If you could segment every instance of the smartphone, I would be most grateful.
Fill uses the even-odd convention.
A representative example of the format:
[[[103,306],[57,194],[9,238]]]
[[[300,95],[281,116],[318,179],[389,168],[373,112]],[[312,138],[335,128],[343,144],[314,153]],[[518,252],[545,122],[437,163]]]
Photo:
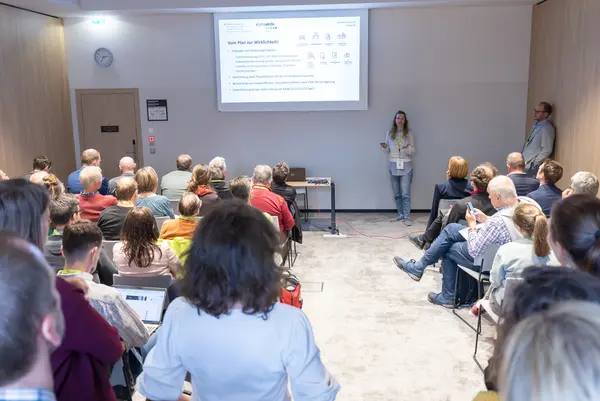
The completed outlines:
[[[474,208],[471,202],[467,202],[466,204],[470,212],[474,217],[476,213]]]

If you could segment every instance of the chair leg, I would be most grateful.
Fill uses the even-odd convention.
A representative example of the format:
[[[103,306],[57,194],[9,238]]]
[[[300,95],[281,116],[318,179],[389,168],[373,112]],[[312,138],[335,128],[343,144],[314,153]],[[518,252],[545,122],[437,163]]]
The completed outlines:
[[[294,241],[293,240],[291,246],[293,246],[293,250],[290,257],[291,259],[291,263],[292,267],[294,266],[296,259],[298,255],[297,251],[296,242]]]
[[[475,327],[461,316],[461,315],[457,313],[457,299],[458,281],[461,273],[461,269],[459,268],[457,272],[455,286],[454,299],[452,311],[453,314],[469,327],[477,333],[480,334],[480,328]]]
[[[484,370],[477,358],[478,344],[479,338],[481,334],[481,314],[481,309],[478,315],[478,316],[475,345],[474,350],[473,359],[477,365],[479,369],[483,372]]]

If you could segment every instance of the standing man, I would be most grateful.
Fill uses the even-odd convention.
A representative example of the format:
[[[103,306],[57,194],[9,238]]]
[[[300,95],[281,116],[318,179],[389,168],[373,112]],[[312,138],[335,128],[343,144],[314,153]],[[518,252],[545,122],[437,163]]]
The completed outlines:
[[[83,191],[83,187],[80,181],[80,175],[82,170],[86,167],[92,167],[90,166],[100,167],[101,161],[101,155],[96,149],[86,149],[81,156],[82,167],[71,173],[68,177],[67,185],[69,193],[79,194]],[[102,195],[108,195],[108,182],[105,177],[102,177],[101,187],[97,191]]]
[[[112,178],[108,183],[108,195],[115,195],[117,181],[121,178],[128,177],[135,177],[136,162],[130,157],[123,157],[119,163],[119,168],[122,174],[120,176]]]
[[[3,231],[0,235],[0,290],[2,294],[0,312],[0,333],[2,340],[0,344],[0,400],[14,400],[49,401],[55,399],[53,373],[50,360],[51,353],[61,344],[65,330],[65,325],[58,293],[55,287],[55,276],[37,249],[30,244],[14,235]]]
[[[522,153],[526,163],[526,172],[528,176],[535,177],[539,168],[545,159],[551,156],[554,150],[555,136],[555,128],[548,119],[553,111],[553,106],[546,102],[542,102],[534,108],[534,118],[536,122],[533,126],[523,148]]]
[[[192,158],[186,154],[182,154],[176,158],[176,164],[177,170],[169,173],[163,176],[160,184],[161,190],[161,194],[171,200],[179,200],[186,191],[189,182],[192,178]]]

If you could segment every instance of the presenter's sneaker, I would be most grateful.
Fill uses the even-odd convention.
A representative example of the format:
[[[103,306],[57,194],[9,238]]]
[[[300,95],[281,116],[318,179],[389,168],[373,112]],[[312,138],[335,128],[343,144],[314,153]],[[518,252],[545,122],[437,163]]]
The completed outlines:
[[[404,224],[407,226],[412,226],[412,219],[411,221],[410,217],[406,217],[404,220]]]
[[[392,259],[398,268],[408,274],[409,277],[415,281],[419,282],[421,279],[424,271],[421,271],[414,266],[415,262],[414,258],[409,261],[407,261],[400,257],[398,255]]]
[[[396,222],[403,221],[405,220],[404,216],[398,215],[396,216],[389,221],[392,222]]]
[[[432,292],[428,294],[428,300],[433,304],[445,307],[446,308],[451,309],[454,307],[453,300],[451,299],[445,299],[442,295],[442,293],[436,293]]]
[[[409,241],[414,245],[420,250],[423,250],[426,244],[424,240],[422,235],[412,235],[414,236],[409,236]]]

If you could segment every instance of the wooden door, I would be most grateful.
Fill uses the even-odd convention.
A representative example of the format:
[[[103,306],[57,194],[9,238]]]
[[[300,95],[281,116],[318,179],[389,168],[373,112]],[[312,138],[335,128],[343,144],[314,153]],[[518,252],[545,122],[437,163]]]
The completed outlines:
[[[104,176],[108,179],[120,175],[118,165],[121,158],[128,155],[133,158],[139,166],[143,164],[142,160],[139,109],[137,90],[129,89],[127,90],[77,90],[80,146],[81,151],[92,148],[100,152],[102,160],[101,166]]]

